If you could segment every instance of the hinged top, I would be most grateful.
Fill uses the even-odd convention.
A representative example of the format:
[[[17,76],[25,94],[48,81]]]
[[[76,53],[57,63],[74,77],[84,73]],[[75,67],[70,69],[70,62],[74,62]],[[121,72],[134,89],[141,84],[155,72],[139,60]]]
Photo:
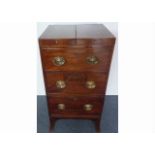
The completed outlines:
[[[114,36],[104,25],[100,24],[83,24],[79,25],[49,25],[42,35],[41,34],[40,39],[53,39],[51,40],[60,39],[101,39],[110,38],[114,38]]]

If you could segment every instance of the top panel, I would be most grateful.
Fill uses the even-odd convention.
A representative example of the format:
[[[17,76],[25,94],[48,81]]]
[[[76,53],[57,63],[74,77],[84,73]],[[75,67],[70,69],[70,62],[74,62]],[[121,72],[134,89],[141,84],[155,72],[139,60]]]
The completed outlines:
[[[113,34],[104,26],[101,24],[83,24],[79,25],[49,25],[42,35],[41,34],[40,39],[73,39],[101,39],[110,38],[114,38]]]
[[[95,24],[87,25],[89,24],[85,24],[83,25],[78,25],[76,26],[77,32],[77,38],[86,39],[101,39],[110,38],[114,38],[113,34],[103,25],[101,24]]]
[[[76,33],[75,29],[75,25],[49,25],[40,37],[40,39],[71,39],[75,38],[75,31]]]

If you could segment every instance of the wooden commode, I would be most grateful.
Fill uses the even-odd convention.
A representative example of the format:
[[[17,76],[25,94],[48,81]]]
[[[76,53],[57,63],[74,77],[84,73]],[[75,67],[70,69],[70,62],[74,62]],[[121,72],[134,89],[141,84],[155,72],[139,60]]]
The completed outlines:
[[[57,119],[65,119],[69,118],[76,119],[90,119],[95,121],[96,125],[97,133],[100,129],[100,121],[104,103],[104,99],[108,77],[115,41],[115,37],[109,31],[106,27],[100,24],[82,24],[80,25],[52,25],[48,26],[44,33],[40,36],[39,41],[40,51],[42,62],[43,71],[48,105],[49,114],[51,129],[54,125],[54,124]]]

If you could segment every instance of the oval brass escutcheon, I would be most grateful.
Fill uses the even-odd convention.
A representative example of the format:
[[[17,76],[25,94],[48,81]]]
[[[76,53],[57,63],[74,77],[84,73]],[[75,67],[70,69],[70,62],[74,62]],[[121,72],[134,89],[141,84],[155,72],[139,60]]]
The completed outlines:
[[[97,86],[96,85],[94,81],[87,81],[86,83],[86,87],[89,89],[93,89]]]
[[[86,58],[88,64],[95,64],[99,63],[99,59],[95,56],[90,56]]]
[[[65,81],[61,80],[58,80],[56,83],[56,87],[60,89],[62,89],[66,87],[66,85]]]
[[[56,56],[58,57],[54,57],[52,60],[53,64],[56,66],[60,66],[64,65],[66,61],[65,61],[64,57],[60,56]]]
[[[93,109],[93,105],[91,104],[85,104],[84,107],[85,111],[91,111]]]
[[[65,108],[65,104],[58,104],[57,107],[59,110],[64,110]]]

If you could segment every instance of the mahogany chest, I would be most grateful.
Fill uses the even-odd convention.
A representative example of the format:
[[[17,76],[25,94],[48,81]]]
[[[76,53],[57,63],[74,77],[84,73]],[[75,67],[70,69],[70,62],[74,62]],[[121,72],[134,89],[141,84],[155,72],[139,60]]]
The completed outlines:
[[[80,25],[52,25],[48,26],[44,33],[40,36],[39,41],[40,51],[42,63],[45,85],[48,104],[48,108],[50,121],[50,129],[54,126],[55,120],[65,118],[82,119],[90,119],[95,121],[96,127],[96,131],[99,132],[100,128],[100,120],[104,104],[104,99],[110,66],[113,51],[115,42],[115,38],[111,32],[103,25],[99,24],[84,24]]]

